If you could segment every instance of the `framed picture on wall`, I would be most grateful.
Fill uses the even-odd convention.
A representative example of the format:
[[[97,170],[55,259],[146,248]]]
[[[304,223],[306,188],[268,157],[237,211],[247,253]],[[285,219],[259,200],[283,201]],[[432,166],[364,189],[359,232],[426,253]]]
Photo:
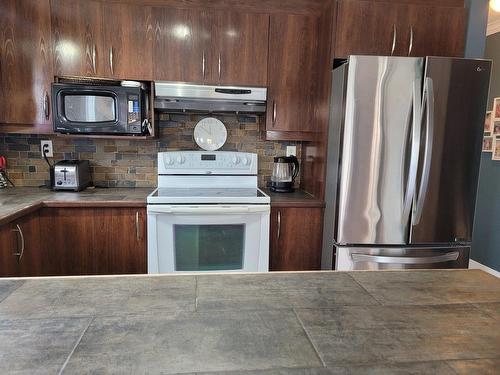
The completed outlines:
[[[493,148],[493,137],[491,136],[486,136],[483,138],[483,142],[482,151],[485,152],[492,152]]]
[[[496,121],[494,122],[493,123],[493,131],[492,135],[495,136],[500,136],[500,121]]]
[[[500,121],[500,98],[496,98],[494,99],[493,112],[493,121]]]
[[[500,160],[500,138],[498,137],[493,137],[492,150],[492,160]]]
[[[492,111],[487,111],[486,114],[484,126],[484,132],[486,133],[490,133],[492,130]]]

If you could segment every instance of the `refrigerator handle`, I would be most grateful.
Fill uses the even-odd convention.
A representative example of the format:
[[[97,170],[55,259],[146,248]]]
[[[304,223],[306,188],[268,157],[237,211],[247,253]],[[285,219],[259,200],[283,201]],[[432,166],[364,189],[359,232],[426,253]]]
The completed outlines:
[[[408,116],[408,121],[409,121],[412,134],[411,139],[411,150],[408,174],[406,183],[406,187],[403,204],[402,221],[403,226],[407,224],[410,216],[412,204],[414,198],[416,187],[416,182],[418,170],[418,164],[420,147],[421,131],[421,95],[420,80],[416,80],[413,82],[412,93],[412,103],[410,111],[412,112],[412,117]],[[405,157],[402,162],[405,167]],[[404,155],[406,155],[406,146],[405,148]]]
[[[459,257],[460,254],[459,251],[454,251],[441,255],[434,256],[416,257],[405,257],[387,256],[375,255],[352,253],[351,258],[354,262],[371,262],[387,264],[425,264],[442,263],[452,261],[456,261]]]
[[[421,123],[424,119],[424,110],[426,113],[426,125],[425,148],[422,175],[418,195],[417,197],[413,225],[419,224],[422,214],[424,204],[428,189],[432,156],[434,129],[434,95],[433,82],[430,77],[426,77],[424,87],[424,95],[422,107],[423,109]]]

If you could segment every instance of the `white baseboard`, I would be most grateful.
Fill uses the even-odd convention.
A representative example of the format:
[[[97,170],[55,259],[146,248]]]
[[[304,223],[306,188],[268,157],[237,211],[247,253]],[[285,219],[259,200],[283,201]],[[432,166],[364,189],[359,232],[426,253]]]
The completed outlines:
[[[499,278],[500,278],[500,272],[497,271],[482,264],[471,259],[469,261],[469,269],[479,269],[484,271],[490,274]]]

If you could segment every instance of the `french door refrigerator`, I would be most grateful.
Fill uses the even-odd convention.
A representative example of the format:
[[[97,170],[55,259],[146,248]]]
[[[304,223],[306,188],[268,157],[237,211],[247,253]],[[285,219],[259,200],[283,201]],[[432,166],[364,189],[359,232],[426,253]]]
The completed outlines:
[[[484,122],[488,93],[491,65],[491,61],[435,57],[420,58],[400,57],[350,56],[348,60],[333,71],[333,83],[330,118],[323,251],[323,268],[332,268],[335,257],[337,270],[368,269],[441,268],[467,268],[471,243]]]

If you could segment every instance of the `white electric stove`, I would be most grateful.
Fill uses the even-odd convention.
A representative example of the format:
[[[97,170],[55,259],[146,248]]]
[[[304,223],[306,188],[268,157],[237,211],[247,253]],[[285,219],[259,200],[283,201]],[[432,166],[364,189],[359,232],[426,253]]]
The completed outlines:
[[[247,272],[268,271],[269,257],[269,232],[270,198],[257,187],[257,155],[250,153],[211,151],[185,151],[158,153],[158,188],[147,197],[148,225],[148,273],[195,272]]]

